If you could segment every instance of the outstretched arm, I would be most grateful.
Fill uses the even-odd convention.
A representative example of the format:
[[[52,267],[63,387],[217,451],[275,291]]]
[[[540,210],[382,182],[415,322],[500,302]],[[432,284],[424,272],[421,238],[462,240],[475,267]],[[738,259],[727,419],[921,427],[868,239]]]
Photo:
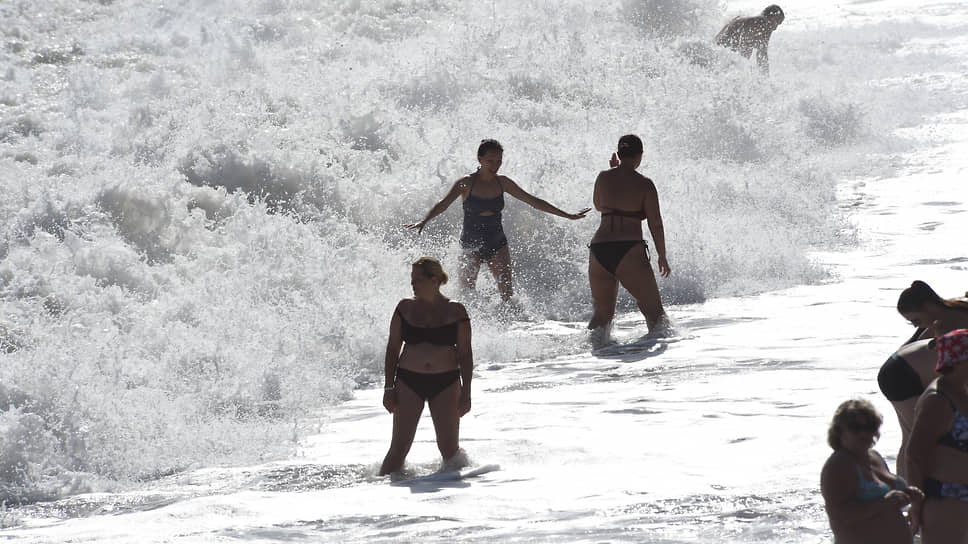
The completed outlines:
[[[668,264],[666,256],[666,250],[664,236],[664,228],[661,216],[657,192],[653,183],[648,179],[646,194],[643,204],[648,226],[654,242],[658,256],[659,273],[664,277],[668,277],[671,273],[671,269]]]
[[[407,228],[413,229],[417,229],[419,233],[431,219],[444,212],[463,192],[467,186],[467,176],[454,183],[451,189],[444,197],[444,198],[435,204],[421,221],[416,223],[406,225]]]
[[[575,214],[570,214],[558,208],[544,200],[534,196],[522,189],[513,181],[503,176],[502,183],[505,192],[538,210],[561,217],[574,220],[584,218],[586,214],[590,211],[590,208],[586,208]]]

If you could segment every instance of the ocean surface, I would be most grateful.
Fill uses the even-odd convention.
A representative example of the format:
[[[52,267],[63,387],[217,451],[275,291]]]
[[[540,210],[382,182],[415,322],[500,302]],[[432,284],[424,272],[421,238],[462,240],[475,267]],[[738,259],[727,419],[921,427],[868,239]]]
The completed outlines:
[[[828,422],[839,402],[857,396],[872,400],[886,417],[878,450],[893,463],[901,436],[892,411],[877,389],[876,370],[912,330],[893,309],[899,292],[918,278],[949,298],[968,292],[968,5],[958,1],[783,1],[786,20],[771,39],[769,77],[743,58],[711,45],[711,38],[729,18],[760,12],[766,3],[687,0],[486,0],[260,1],[4,0],[0,13],[0,540],[16,542],[481,542],[816,543],[832,541],[818,488]],[[591,314],[586,247],[598,220],[564,221],[509,198],[504,216],[514,265],[516,302],[502,307],[493,279],[482,272],[477,293],[443,290],[468,305],[474,332],[474,408],[462,421],[462,445],[471,465],[500,467],[477,477],[393,482],[375,475],[389,442],[391,421],[380,403],[385,341],[396,301],[410,296],[409,263],[421,255],[437,256],[455,277],[461,214],[456,204],[419,234],[409,230],[461,175],[474,171],[479,140],[496,137],[505,147],[503,174],[568,212],[591,206],[592,184],[622,134],[640,134],[646,147],[642,170],[659,188],[672,276],[658,282],[675,332],[651,338],[632,300],[622,294],[611,347],[592,349],[585,326]],[[406,469],[412,475],[432,475],[440,465],[429,416],[421,423]]]

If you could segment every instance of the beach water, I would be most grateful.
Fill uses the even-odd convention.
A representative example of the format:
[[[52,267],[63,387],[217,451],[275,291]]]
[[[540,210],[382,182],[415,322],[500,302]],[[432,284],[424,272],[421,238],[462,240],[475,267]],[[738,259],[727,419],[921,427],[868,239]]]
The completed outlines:
[[[900,0],[785,2],[786,20],[772,38],[770,76],[708,42],[725,20],[764,8],[749,1],[480,2],[433,0],[320,3],[301,1],[50,1],[0,4],[0,360],[0,538],[26,542],[437,542],[830,542],[819,486],[828,422],[839,402],[857,396],[871,399],[886,417],[878,449],[893,464],[901,433],[875,382],[879,365],[913,331],[893,309],[899,292],[916,278],[947,297],[968,292],[968,191],[968,6],[953,2],[908,3]],[[590,206],[592,182],[621,134],[641,135],[647,148],[641,171],[655,180],[660,196],[673,275],[659,283],[675,332],[650,338],[633,302],[623,294],[610,348],[594,349],[584,326],[590,316],[586,247],[598,218],[565,222],[510,199],[504,216],[515,268],[515,310],[501,307],[493,281],[482,273],[478,293],[444,292],[467,303],[474,329],[474,409],[462,420],[461,441],[470,465],[500,467],[475,477],[394,482],[375,475],[390,440],[390,418],[380,404],[383,356],[391,309],[409,293],[409,261],[433,254],[455,273],[460,212],[451,208],[418,236],[401,226],[418,220],[461,174],[473,171],[478,141],[497,137],[505,146],[503,174],[568,212]],[[440,468],[430,420],[426,415],[408,459],[407,473],[427,476]]]

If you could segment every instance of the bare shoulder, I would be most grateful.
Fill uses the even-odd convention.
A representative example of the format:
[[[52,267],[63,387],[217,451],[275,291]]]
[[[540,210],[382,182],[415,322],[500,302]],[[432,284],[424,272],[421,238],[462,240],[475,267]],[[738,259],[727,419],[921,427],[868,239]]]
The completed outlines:
[[[823,488],[834,482],[842,482],[850,478],[854,471],[854,462],[846,455],[836,451],[829,456],[822,469],[821,476],[821,482]]]
[[[451,300],[448,303],[449,310],[454,317],[459,320],[465,319],[469,319],[467,311],[464,305],[460,302]]]

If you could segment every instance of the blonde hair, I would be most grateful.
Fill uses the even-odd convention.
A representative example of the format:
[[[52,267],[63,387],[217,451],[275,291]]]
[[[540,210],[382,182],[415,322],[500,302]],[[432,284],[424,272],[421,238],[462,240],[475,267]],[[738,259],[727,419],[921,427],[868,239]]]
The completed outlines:
[[[414,262],[412,266],[419,267],[424,274],[429,277],[436,278],[439,282],[440,286],[446,284],[448,280],[448,275],[445,273],[441,264],[438,260],[432,257],[425,256],[420,258]]]
[[[828,430],[828,443],[834,450],[838,450],[842,447],[840,439],[841,431],[858,416],[862,416],[868,418],[879,428],[884,420],[872,403],[864,399],[853,399],[844,402],[838,407]],[[879,438],[879,431],[874,434]]]

